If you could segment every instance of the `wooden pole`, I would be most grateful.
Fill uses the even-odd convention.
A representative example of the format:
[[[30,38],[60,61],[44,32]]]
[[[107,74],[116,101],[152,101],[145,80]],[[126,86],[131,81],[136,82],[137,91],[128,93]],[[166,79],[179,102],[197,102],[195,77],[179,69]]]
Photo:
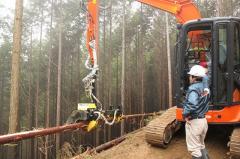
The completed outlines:
[[[78,129],[82,129],[88,126],[88,122],[81,122],[79,123],[71,124],[60,126],[53,127],[49,128],[33,130],[30,131],[20,132],[12,134],[8,134],[0,136],[0,144],[4,144],[14,142],[20,141],[26,139],[48,135],[63,132],[72,131]],[[122,118],[126,120],[132,118],[149,116],[160,115],[165,111],[159,111],[161,112],[151,113],[141,114],[123,115],[123,117]]]
[[[53,134],[65,131],[75,130],[76,129],[82,128],[87,125],[84,123],[75,123],[77,124],[73,124],[67,125],[54,127],[50,128],[42,129],[35,130],[22,132],[11,134],[4,135],[0,136],[0,144],[5,144],[7,143],[20,141],[26,139],[37,137]]]

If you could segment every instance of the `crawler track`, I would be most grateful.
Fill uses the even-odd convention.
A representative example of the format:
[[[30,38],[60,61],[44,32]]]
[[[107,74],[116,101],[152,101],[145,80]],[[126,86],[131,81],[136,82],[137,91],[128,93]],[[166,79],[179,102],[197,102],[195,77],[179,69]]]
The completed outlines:
[[[148,143],[152,145],[159,146],[165,148],[170,142],[174,133],[177,129],[179,127],[176,121],[176,107],[173,107],[169,109],[164,113],[160,116],[153,120],[146,126],[145,131],[145,138]]]
[[[240,127],[238,127],[234,129],[231,136],[229,145],[230,147],[230,152],[231,156],[238,157],[240,158]]]

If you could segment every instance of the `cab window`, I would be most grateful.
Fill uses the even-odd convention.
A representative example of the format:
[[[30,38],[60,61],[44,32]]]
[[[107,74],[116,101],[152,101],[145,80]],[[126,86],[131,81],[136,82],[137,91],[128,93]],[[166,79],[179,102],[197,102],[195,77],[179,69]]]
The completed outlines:
[[[218,39],[216,39],[217,41],[217,47],[218,49],[216,53],[218,58],[217,59],[216,78],[216,86],[217,84],[216,90],[217,88],[216,97],[216,101],[220,104],[225,104],[227,101],[227,79],[227,46],[227,24],[223,24],[218,24]]]
[[[240,102],[240,42],[239,37],[240,39],[240,34],[239,27],[240,27],[239,23],[234,23],[234,28],[233,45],[233,76],[233,102]]]

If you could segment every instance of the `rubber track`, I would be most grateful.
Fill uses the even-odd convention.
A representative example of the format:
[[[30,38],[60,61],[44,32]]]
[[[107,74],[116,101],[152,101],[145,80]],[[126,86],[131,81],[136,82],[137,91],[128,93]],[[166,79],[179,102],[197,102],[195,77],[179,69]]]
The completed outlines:
[[[230,145],[229,143],[230,147],[230,154],[233,156],[238,156],[240,159],[240,127],[238,127],[234,129],[231,136],[230,141]]]
[[[145,138],[148,143],[152,145],[163,147],[166,147],[167,144],[164,141],[163,136],[164,138],[164,134],[165,128],[172,125],[176,119],[176,107],[171,107],[173,108],[170,108],[160,116],[152,120],[145,128]]]

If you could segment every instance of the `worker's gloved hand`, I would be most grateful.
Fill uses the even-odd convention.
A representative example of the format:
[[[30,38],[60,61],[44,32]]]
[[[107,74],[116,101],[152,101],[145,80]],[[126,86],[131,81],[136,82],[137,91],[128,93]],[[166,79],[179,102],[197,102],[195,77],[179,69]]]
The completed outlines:
[[[204,90],[202,96],[206,96],[209,95],[210,91],[209,88],[204,88]]]

